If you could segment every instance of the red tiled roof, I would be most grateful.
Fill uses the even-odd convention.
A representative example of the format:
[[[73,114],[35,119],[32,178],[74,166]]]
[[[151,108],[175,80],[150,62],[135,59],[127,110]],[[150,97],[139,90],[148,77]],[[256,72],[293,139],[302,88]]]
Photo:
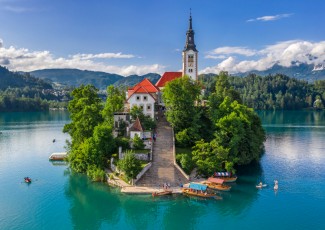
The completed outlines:
[[[135,122],[133,124],[131,128],[130,127],[130,131],[138,131],[143,132],[143,129],[140,121],[138,117],[137,117]]]
[[[182,72],[165,72],[161,78],[160,78],[156,84],[157,87],[164,87],[166,83],[173,80],[181,77],[182,76]]]
[[[128,98],[129,98],[135,93],[147,93],[145,94],[155,93],[160,91],[159,88],[154,85],[146,78],[145,79],[133,87],[128,89]]]

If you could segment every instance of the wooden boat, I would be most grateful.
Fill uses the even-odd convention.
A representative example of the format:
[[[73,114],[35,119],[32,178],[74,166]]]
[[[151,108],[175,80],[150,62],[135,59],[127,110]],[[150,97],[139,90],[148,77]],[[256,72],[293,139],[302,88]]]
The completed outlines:
[[[225,183],[235,182],[237,180],[237,176],[232,174],[233,173],[227,172],[215,172],[213,176],[215,178],[221,179],[224,180]]]
[[[257,187],[255,188],[261,189],[268,186],[266,185],[268,184],[260,184],[255,186]]]
[[[221,191],[230,191],[231,187],[231,186],[223,184],[224,182],[224,180],[223,179],[213,178],[211,177],[206,181],[201,182],[209,187],[208,188]]]
[[[153,192],[152,195],[154,197],[158,196],[171,195],[172,194],[172,190],[163,190],[165,191],[157,192]]]
[[[31,178],[27,177],[24,177],[24,181],[27,183],[31,183],[32,182]]]
[[[183,194],[193,196],[201,197],[206,198],[208,198],[223,199],[215,194],[207,192],[207,185],[205,185],[197,183],[190,183],[189,187],[187,188],[182,188],[182,190]]]

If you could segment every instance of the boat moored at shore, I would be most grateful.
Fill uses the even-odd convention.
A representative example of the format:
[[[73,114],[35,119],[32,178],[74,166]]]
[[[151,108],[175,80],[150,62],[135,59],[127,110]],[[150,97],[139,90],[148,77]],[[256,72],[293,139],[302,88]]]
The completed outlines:
[[[181,188],[184,195],[196,196],[198,197],[209,198],[222,199],[222,198],[213,193],[208,193],[207,190],[207,185],[204,185],[199,183],[195,183],[191,182],[188,187]]]
[[[224,182],[224,180],[222,179],[210,177],[207,181],[200,182],[203,184],[208,186],[208,188],[221,191],[230,191],[231,187],[231,186],[223,184]]]
[[[57,153],[52,153],[49,158],[49,160],[54,161],[62,161],[67,157],[67,153],[65,152],[55,152]]]
[[[231,172],[215,172],[213,176],[215,178],[221,179],[224,180],[225,183],[229,183],[234,182],[237,180],[237,176],[232,174]]]

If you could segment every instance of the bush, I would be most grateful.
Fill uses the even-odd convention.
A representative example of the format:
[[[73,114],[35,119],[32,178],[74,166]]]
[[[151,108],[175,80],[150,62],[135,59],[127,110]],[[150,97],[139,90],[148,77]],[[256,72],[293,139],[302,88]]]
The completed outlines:
[[[192,158],[191,154],[187,154],[183,153],[182,154],[178,154],[176,158],[177,158],[177,160],[180,164],[180,165],[187,174],[190,174],[193,169],[194,169],[195,165],[192,159]]]
[[[90,165],[92,166],[89,166],[87,172],[87,176],[91,178],[93,182],[94,181],[98,182],[102,181],[105,181],[105,171],[99,168],[94,165]]]
[[[141,165],[141,161],[135,158],[135,154],[133,152],[129,151],[127,151],[123,159],[120,159],[117,164],[118,168],[124,172],[128,180],[134,179],[142,169]]]
[[[115,139],[115,142],[117,147],[121,146],[123,150],[125,150],[129,148],[130,148],[129,141],[131,141],[127,138],[123,137],[119,137]]]
[[[141,139],[136,133],[133,139],[133,145],[134,149],[143,149],[145,146],[144,142]]]

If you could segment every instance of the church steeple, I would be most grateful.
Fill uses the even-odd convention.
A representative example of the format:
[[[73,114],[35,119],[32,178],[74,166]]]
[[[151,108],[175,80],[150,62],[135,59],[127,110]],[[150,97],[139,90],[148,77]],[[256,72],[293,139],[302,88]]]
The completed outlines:
[[[182,53],[183,59],[183,69],[182,74],[185,75],[189,76],[192,80],[197,81],[198,71],[198,53],[194,40],[194,31],[192,27],[192,17],[191,12],[190,10],[189,24],[188,31],[187,29],[186,36],[186,41],[184,49]]]
[[[193,29],[192,28],[192,19],[191,12],[190,10],[189,26],[189,27],[186,33],[186,41],[185,46],[183,51],[191,50],[196,51],[196,46],[194,40],[194,34],[195,34]]]

